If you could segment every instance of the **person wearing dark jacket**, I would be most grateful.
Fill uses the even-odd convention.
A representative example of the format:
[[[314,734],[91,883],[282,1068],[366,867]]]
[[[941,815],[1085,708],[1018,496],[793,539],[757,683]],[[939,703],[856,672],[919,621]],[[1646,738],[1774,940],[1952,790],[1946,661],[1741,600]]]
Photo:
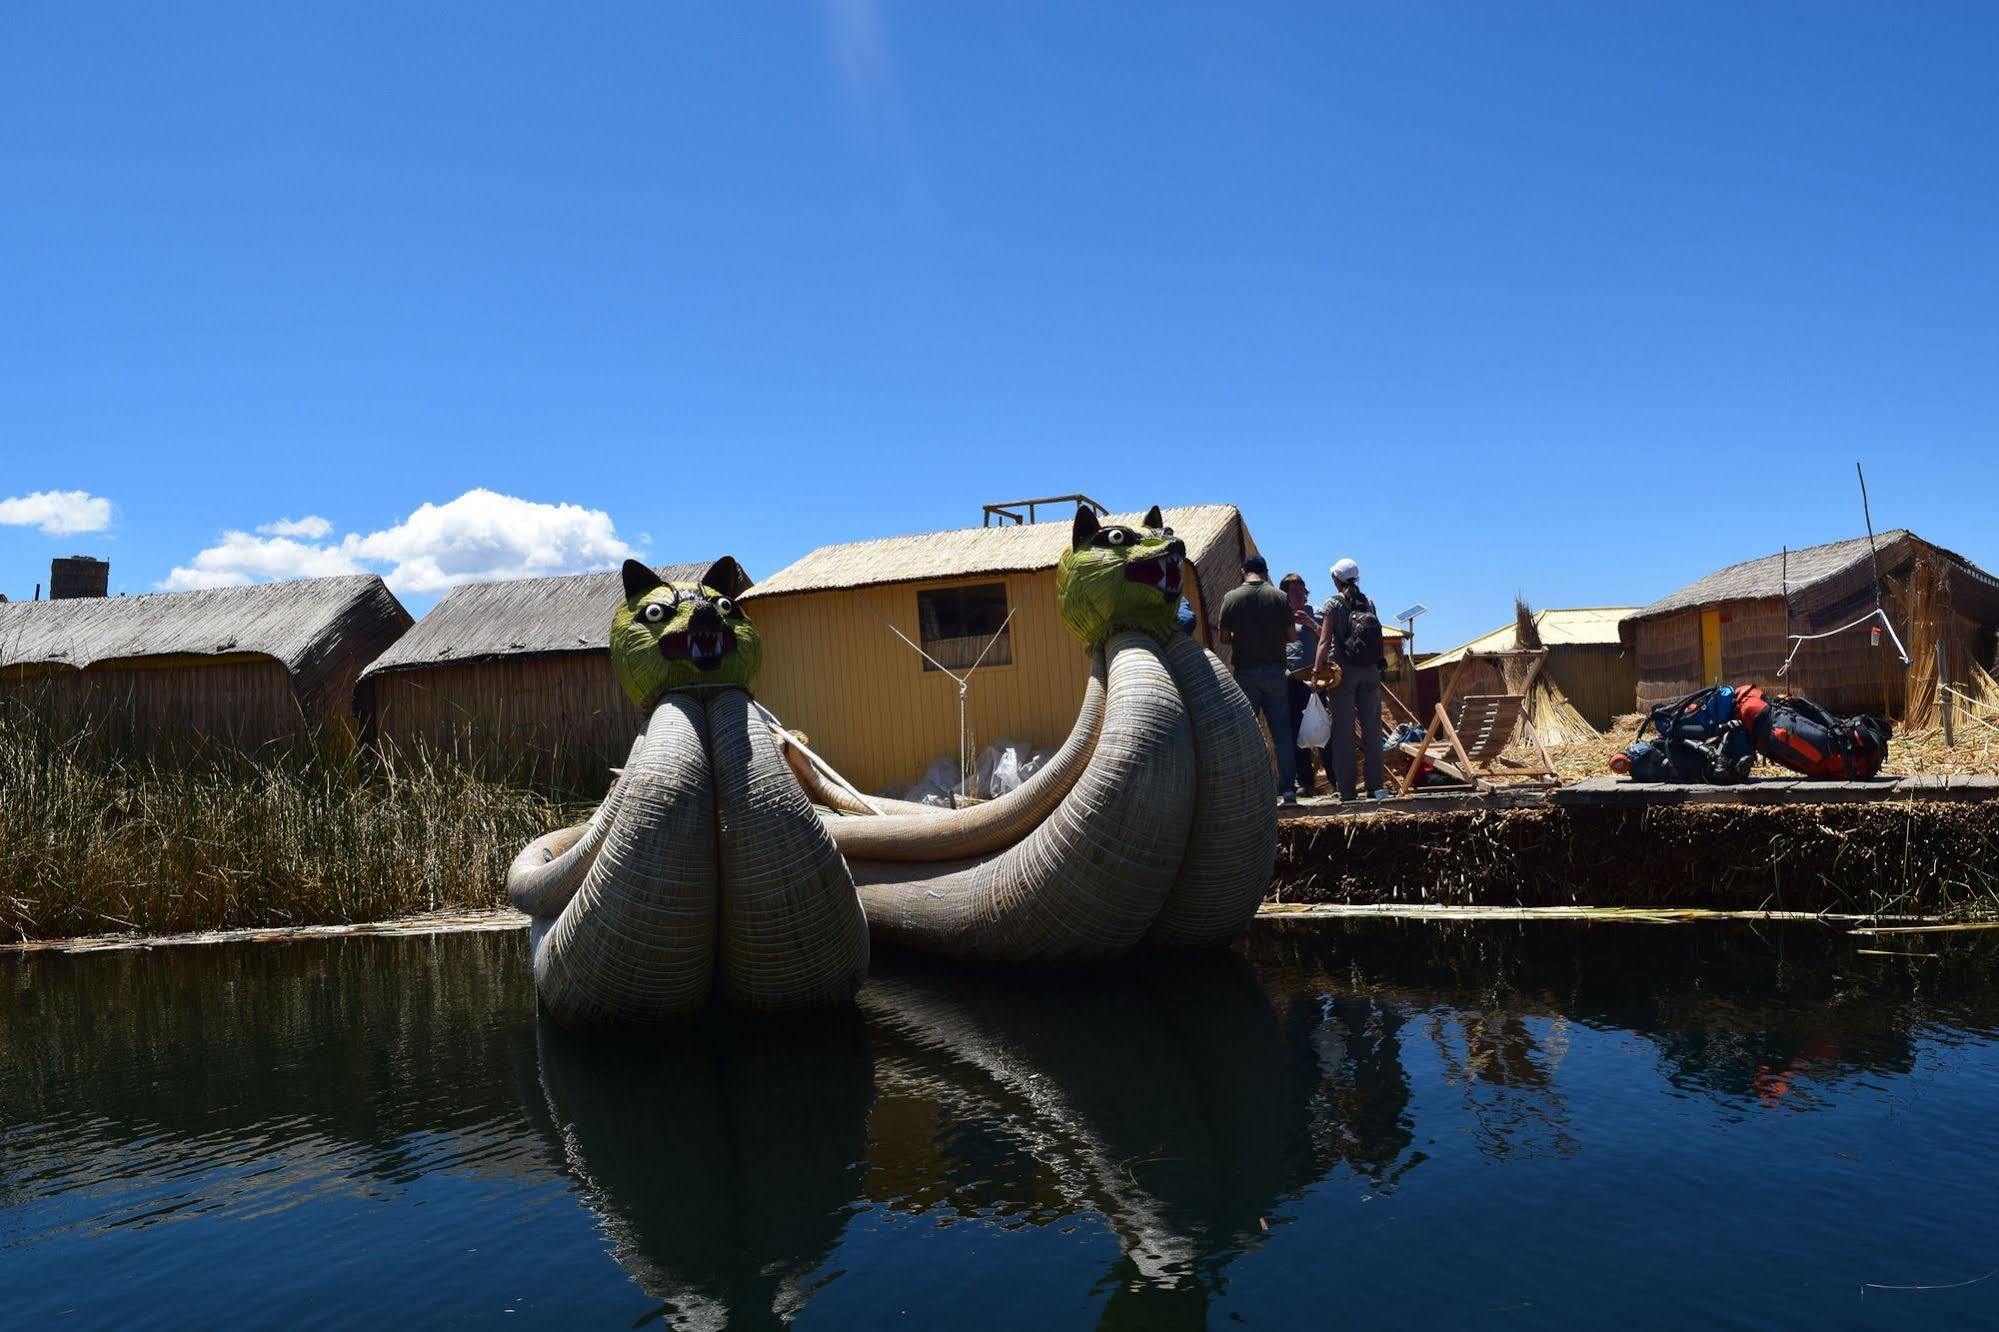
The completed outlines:
[[[1292,734],[1297,735],[1313,692],[1305,681],[1316,658],[1320,631],[1320,617],[1309,601],[1309,591],[1301,574],[1290,572],[1279,581],[1279,588],[1287,595],[1296,629],[1296,638],[1286,646],[1287,692],[1290,703]],[[1307,797],[1315,795],[1317,763],[1312,749],[1300,745],[1294,750],[1298,794]]]
[[[1285,650],[1298,634],[1287,597],[1269,582],[1267,563],[1261,555],[1249,555],[1242,561],[1243,582],[1223,599],[1218,620],[1220,642],[1230,649],[1233,674],[1252,706],[1264,717],[1277,758],[1280,802],[1295,806],[1295,732],[1290,725],[1290,707],[1286,687]]]
[[[1380,695],[1382,673],[1386,665],[1381,624],[1374,604],[1360,589],[1357,562],[1345,557],[1330,568],[1336,591],[1321,607],[1322,630],[1312,672],[1317,676],[1330,660],[1340,665],[1342,681],[1327,694],[1333,737],[1326,750],[1341,801],[1357,799],[1355,736],[1357,727],[1367,789],[1375,798],[1386,798]]]

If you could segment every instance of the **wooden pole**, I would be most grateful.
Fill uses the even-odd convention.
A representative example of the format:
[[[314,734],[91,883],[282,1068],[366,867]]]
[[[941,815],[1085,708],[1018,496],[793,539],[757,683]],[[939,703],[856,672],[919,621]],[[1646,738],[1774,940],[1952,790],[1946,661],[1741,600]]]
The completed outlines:
[[[820,775],[855,799],[866,810],[875,815],[882,814],[881,808],[856,788],[828,762],[791,734],[776,715],[760,703],[752,700],[754,708],[781,742],[797,749]]]
[[[1949,689],[1949,680],[1947,666],[1947,643],[1941,637],[1936,645],[1937,699],[1946,746],[1954,748],[1954,732],[1953,701]]]

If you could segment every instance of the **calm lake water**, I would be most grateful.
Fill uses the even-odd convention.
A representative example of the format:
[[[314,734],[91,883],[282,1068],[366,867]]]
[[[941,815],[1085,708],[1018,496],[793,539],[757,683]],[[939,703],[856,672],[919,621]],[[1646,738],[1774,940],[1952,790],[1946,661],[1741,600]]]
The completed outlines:
[[[1908,936],[1878,946],[1936,957],[1874,957],[1815,928],[1381,924],[1265,926],[1242,956],[1175,970],[1134,969],[1091,982],[981,978],[878,964],[857,1015],[803,1030],[736,1024],[641,1048],[582,1044],[536,1021],[523,933],[164,949],[150,953],[0,958],[0,1290],[10,1325],[521,1325],[926,1327],[1471,1326],[1576,1327],[1999,1325],[1999,1223],[1999,954],[1980,935]]]

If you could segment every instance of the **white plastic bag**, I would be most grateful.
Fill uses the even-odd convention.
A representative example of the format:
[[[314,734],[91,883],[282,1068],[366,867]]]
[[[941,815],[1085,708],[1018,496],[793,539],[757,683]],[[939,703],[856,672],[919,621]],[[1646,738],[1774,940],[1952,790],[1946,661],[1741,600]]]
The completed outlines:
[[[984,784],[988,798],[996,798],[1010,792],[1020,784],[1019,764],[1023,749],[1009,748],[1002,752],[994,765],[989,780]]]
[[[975,789],[958,793],[988,799],[1003,795],[1018,785],[1021,779],[1019,765],[1031,752],[1026,742],[1014,740],[1000,740],[980,753],[974,767]]]
[[[1330,714],[1318,694],[1312,693],[1299,724],[1296,743],[1299,748],[1314,749],[1323,748],[1333,736]]]

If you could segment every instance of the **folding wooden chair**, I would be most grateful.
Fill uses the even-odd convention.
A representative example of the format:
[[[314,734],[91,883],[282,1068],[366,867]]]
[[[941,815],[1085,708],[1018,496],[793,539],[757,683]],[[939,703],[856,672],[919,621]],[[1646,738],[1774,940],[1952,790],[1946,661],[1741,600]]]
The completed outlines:
[[[1422,742],[1397,746],[1409,761],[1396,794],[1408,795],[1427,765],[1446,775],[1455,786],[1486,790],[1497,781],[1518,781],[1544,786],[1560,785],[1551,762],[1524,711],[1525,694],[1466,695],[1450,705],[1438,704]],[[1538,768],[1506,755],[1516,732],[1524,726],[1541,759]]]

